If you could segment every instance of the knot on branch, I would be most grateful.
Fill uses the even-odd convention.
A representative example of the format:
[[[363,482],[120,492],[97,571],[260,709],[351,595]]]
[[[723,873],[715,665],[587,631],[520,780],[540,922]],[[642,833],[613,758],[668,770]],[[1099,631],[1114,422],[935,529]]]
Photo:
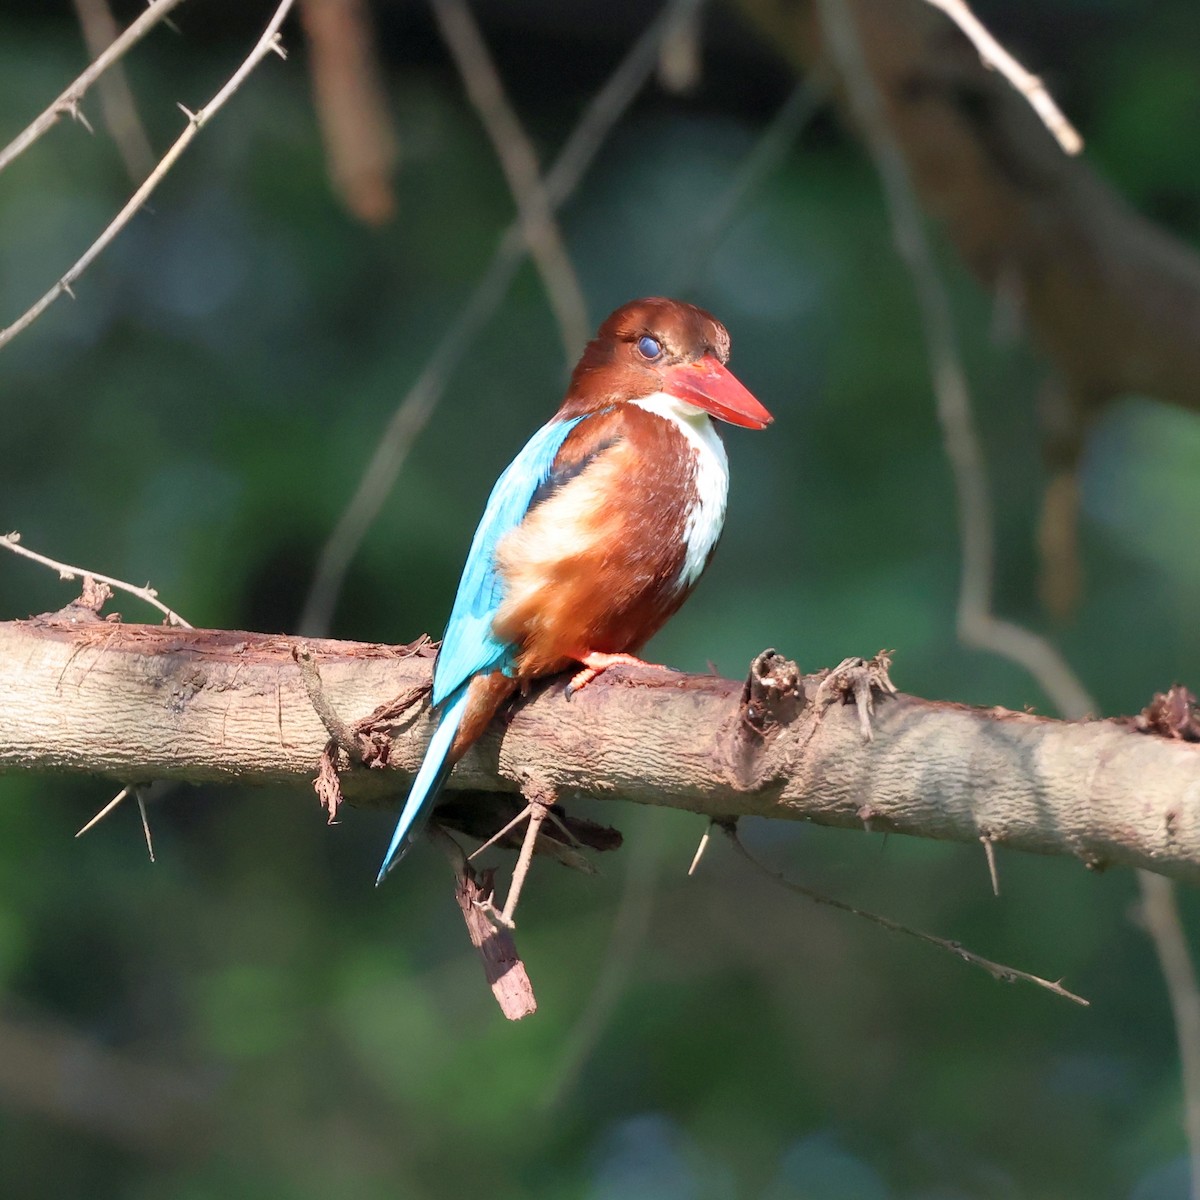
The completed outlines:
[[[773,649],[766,649],[753,660],[734,715],[719,736],[731,779],[737,787],[746,789],[761,786],[764,780],[759,777],[761,753],[779,730],[794,721],[807,703],[800,670],[796,664]]]
[[[75,624],[89,624],[103,620],[118,623],[121,619],[119,614],[114,613],[105,618],[100,615],[104,606],[112,597],[113,591],[105,582],[97,580],[90,575],[84,574],[81,595],[53,613],[44,614],[45,618],[51,621]]]
[[[753,661],[741,697],[741,717],[743,726],[762,737],[776,727],[790,723],[804,707],[806,700],[800,671],[797,664],[772,649],[762,651]]]

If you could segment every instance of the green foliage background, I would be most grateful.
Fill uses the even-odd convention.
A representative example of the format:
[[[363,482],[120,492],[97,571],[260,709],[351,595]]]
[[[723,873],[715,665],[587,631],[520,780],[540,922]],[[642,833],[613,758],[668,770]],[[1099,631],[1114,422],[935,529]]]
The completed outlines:
[[[685,815],[603,806],[628,843],[595,880],[537,868],[523,902],[520,941],[542,1008],[516,1027],[501,1019],[466,943],[441,858],[418,851],[380,892],[371,883],[392,819],[354,810],[328,830],[312,796],[228,788],[177,789],[151,808],[159,862],[148,864],[133,808],[77,843],[70,835],[113,791],[106,783],[10,776],[0,779],[0,1012],[62,1023],[104,1047],[177,1073],[203,1114],[158,1154],[105,1139],[87,1113],[113,1102],[64,1062],[57,1119],[0,1094],[0,1193],[9,1196],[491,1197],[818,1200],[1185,1196],[1179,1089],[1170,1015],[1151,949],[1131,918],[1136,885],[1125,871],[1090,877],[1076,863],[999,854],[1002,898],[992,898],[982,851],[783,825],[746,828],[746,841],[796,879],[1071,985],[1094,1002],[1087,1010],[974,973],[959,962],[774,891],[715,845],[695,879],[684,875],[703,822]],[[292,630],[314,562],[384,423],[482,269],[513,208],[492,153],[418,9],[384,8],[390,94],[403,142],[398,221],[375,233],[349,221],[329,193],[301,54],[265,65],[185,157],[152,204],[77,288],[0,356],[0,523],[43,552],[154,586],[196,625]],[[876,183],[857,146],[823,116],[713,245],[695,235],[788,84],[747,36],[714,39],[697,97],[648,92],[614,136],[563,221],[594,318],[687,272],[693,298],[729,324],[737,373],[778,416],[768,434],[727,433],[734,482],[725,542],[701,588],[652,648],[663,662],[737,676],[766,644],[812,668],[891,646],[903,690],[976,703],[1047,707],[1034,684],[1012,666],[954,643],[957,541],[950,474],[941,451],[910,285],[893,255]],[[1090,446],[1083,480],[1087,597],[1072,624],[1050,628],[1034,600],[1038,361],[1023,344],[995,340],[989,302],[944,254],[997,498],[998,610],[1052,635],[1108,713],[1132,712],[1172,680],[1200,684],[1200,422],[1134,396],[1108,412]],[[557,403],[566,371],[540,286],[528,268],[454,380],[354,566],[334,634],[396,642],[440,630],[474,524],[495,475]],[[1002,28],[1050,80],[1089,140],[1090,156],[1132,202],[1194,242],[1200,234],[1197,23],[1191,4],[1044,0],[1004,11]],[[12,320],[87,246],[129,190],[109,140],[63,124],[0,178],[0,321]],[[135,55],[131,75],[157,147],[179,129],[174,102],[202,103],[239,61],[258,15],[211,5]],[[510,35],[500,58],[546,159],[622,46],[598,18],[596,27],[538,31],[544,75]],[[69,6],[26,5],[0,15],[0,141],[7,141],[84,63]],[[62,606],[72,592],[45,570],[0,559],[0,614],[9,619]]]

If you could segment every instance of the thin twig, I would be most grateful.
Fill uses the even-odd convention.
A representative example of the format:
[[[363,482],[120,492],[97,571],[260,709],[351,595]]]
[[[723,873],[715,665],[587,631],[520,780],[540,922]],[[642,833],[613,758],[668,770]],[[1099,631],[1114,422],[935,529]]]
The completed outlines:
[[[502,840],[511,831],[527,819],[531,813],[528,806],[509,821],[499,830],[479,846],[467,856],[467,861],[471,861]]]
[[[866,65],[853,22],[841,0],[820,0],[822,21],[832,54],[848,83],[853,104],[883,186],[898,251],[913,278],[929,355],[945,450],[956,482],[963,561],[958,620],[960,640],[1016,662],[1033,676],[1066,718],[1080,720],[1098,708],[1071,668],[1045,638],[995,617],[991,609],[994,548],[991,508],[980,441],[974,427],[966,378],[956,343],[949,301],[936,267],[904,158],[889,128],[879,93]],[[1192,1196],[1200,1200],[1200,1079],[1200,993],[1185,943],[1169,921],[1149,921],[1148,927],[1175,1015],[1185,1101],[1185,1124],[1192,1164]],[[1162,891],[1153,875],[1138,871],[1139,886],[1148,912],[1164,912]],[[1179,967],[1180,953],[1188,969]]]
[[[20,545],[20,533],[15,531],[0,536],[0,547],[7,549],[18,555],[39,563],[56,571],[61,579],[70,581],[82,577],[89,577],[132,595],[153,606],[165,615],[170,624],[189,629],[193,627],[177,613],[158,600],[157,591],[149,586],[139,587],[97,572],[64,564],[32,551]]]
[[[42,113],[0,152],[0,172],[34,143],[65,114],[81,120],[80,102],[89,89],[103,73],[123,56],[172,10],[183,0],[154,0],[145,12],[138,18],[115,40]]]
[[[994,840],[990,835],[984,834],[980,839],[984,849],[993,895],[999,897],[1000,890]]]
[[[841,0],[819,0],[831,56],[849,84],[851,102],[883,186],[897,250],[913,280],[923,332],[931,362],[932,380],[946,453],[951,464],[956,492],[962,554],[957,629],[964,644],[992,651],[1019,664],[1038,680],[1066,717],[1080,720],[1096,707],[1067,662],[1047,639],[994,615],[991,608],[994,570],[994,553],[992,508],[980,440],[974,427],[967,380],[958,348],[949,298],[941,282],[904,157],[890,130],[880,94],[865,62],[854,25]]]
[[[529,806],[528,824],[524,840],[514,870],[503,910],[500,916],[501,923],[510,928],[515,928],[515,911],[531,865],[540,829],[548,810],[548,804],[538,799],[531,799]]]
[[[379,440],[354,494],[323,547],[299,623],[300,632],[311,637],[327,633],[347,570],[394,484],[415,441],[438,406],[453,371],[502,302],[528,250],[521,225],[516,221],[505,230],[484,274],[469,299],[450,324],[416,381],[398,406]],[[660,38],[676,10],[697,6],[702,0],[673,0],[654,20],[590,102],[543,182],[551,209],[557,209],[574,190],[608,136],[654,70]]]
[[[99,80],[98,91],[106,125],[120,154],[131,181],[136,185],[153,167],[154,155],[123,66],[116,62],[108,74]],[[120,37],[119,29],[107,0],[73,0],[74,5],[89,53],[95,60]]]
[[[507,96],[500,77],[480,31],[464,0],[432,0],[432,8],[443,38],[452,55],[466,91],[488,133],[512,193],[527,246],[541,279],[558,326],[568,368],[573,365],[586,343],[590,328],[582,289],[544,187],[535,150]]]
[[[199,112],[193,113],[179,105],[188,120],[186,128],[109,225],[59,281],[16,321],[0,332],[0,349],[30,325],[56,300],[64,293],[73,295],[72,286],[140,209],[197,134],[227,101],[262,60],[272,52],[285,56],[277,31],[293,6],[294,0],[282,0],[261,38],[241,65],[215,96]]]
[[[800,134],[820,109],[830,94],[830,81],[826,72],[816,69],[796,85],[733,172],[727,184],[695,226],[668,277],[667,294],[684,294],[696,286],[730,226],[749,198],[781,167]]]
[[[1082,137],[1061,111],[1040,78],[1027,71],[991,34],[963,0],[925,0],[929,4],[945,13],[972,42],[985,66],[998,71],[1024,97],[1067,154],[1076,155],[1083,149]]]
[[[1040,987],[1082,1006],[1091,1006],[1089,1001],[1063,987],[1060,981],[1052,981],[988,959],[964,948],[960,943],[913,929],[876,913],[858,908],[793,882],[780,873],[768,867],[752,855],[737,836],[736,826],[722,825],[724,831],[738,853],[758,871],[779,885],[815,903],[830,907],[865,919],[895,933],[901,933],[948,951],[964,961],[982,968],[994,978],[1003,982],[1024,981]]]

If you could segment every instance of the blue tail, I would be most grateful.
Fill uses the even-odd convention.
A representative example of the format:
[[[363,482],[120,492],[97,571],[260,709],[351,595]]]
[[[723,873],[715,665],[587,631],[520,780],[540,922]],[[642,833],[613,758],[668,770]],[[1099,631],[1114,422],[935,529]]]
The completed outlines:
[[[452,769],[453,764],[447,762],[447,756],[464,715],[470,682],[469,678],[451,695],[411,788],[376,880],[377,887],[408,850],[404,841],[423,811],[436,796]]]

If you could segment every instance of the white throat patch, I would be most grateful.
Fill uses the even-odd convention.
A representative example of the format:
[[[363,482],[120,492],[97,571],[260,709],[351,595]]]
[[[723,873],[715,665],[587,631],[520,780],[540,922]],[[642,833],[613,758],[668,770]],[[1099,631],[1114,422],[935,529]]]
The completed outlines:
[[[684,437],[692,450],[695,497],[686,515],[684,528],[685,554],[678,585],[682,588],[691,587],[699,578],[720,535],[725,517],[728,487],[728,466],[725,448],[708,415],[701,409],[665,392],[660,392],[632,401],[636,406],[672,422]]]

